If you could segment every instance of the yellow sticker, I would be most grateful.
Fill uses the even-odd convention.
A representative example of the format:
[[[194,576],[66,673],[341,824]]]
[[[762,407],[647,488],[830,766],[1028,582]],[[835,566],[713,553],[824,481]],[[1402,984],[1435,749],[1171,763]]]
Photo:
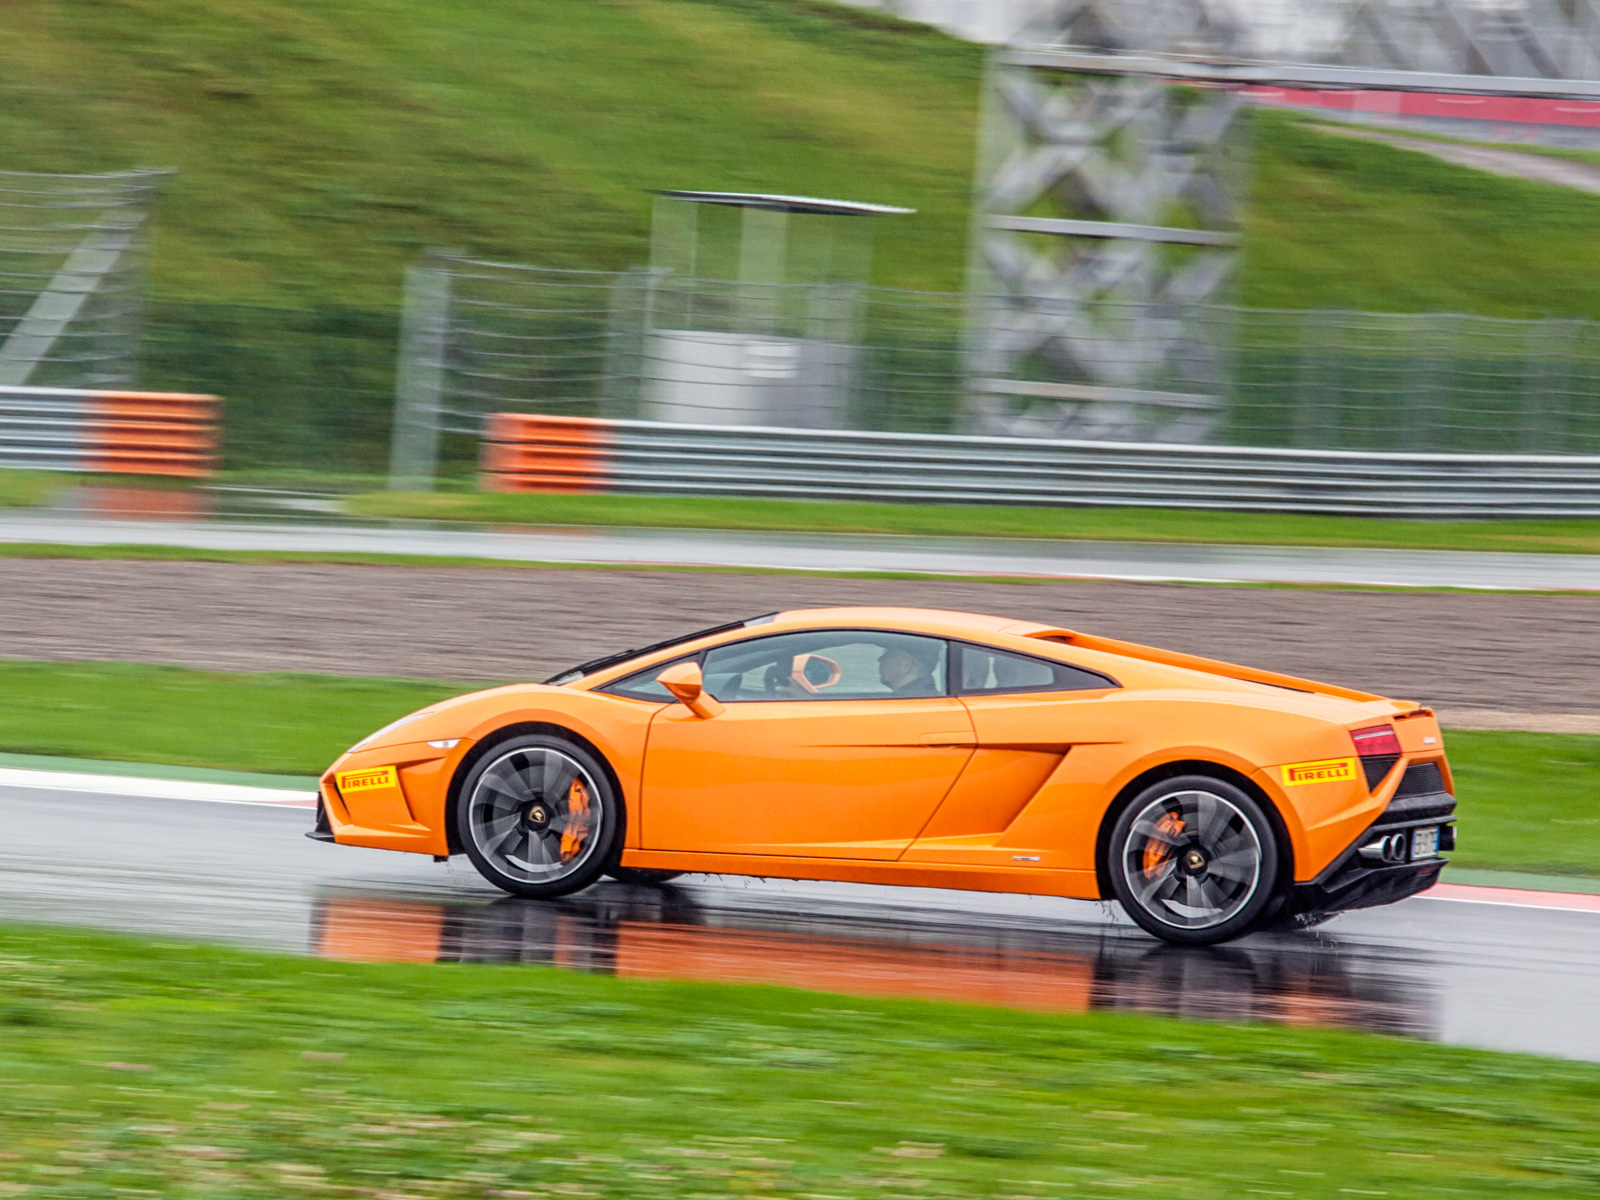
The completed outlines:
[[[393,765],[379,768],[344,772],[339,773],[336,778],[337,784],[341,792],[350,792],[398,787],[397,774]]]
[[[1286,786],[1352,781],[1358,778],[1356,760],[1352,758],[1339,758],[1286,765],[1281,768],[1283,782]]]

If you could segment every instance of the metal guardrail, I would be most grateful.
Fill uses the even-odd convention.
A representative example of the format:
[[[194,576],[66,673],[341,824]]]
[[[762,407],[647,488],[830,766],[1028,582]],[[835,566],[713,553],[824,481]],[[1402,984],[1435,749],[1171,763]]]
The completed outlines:
[[[756,330],[740,308],[752,299],[736,284],[655,274],[558,271],[435,256],[412,267],[395,412],[392,477],[397,488],[431,487],[442,437],[478,435],[488,413],[521,412],[664,422],[932,434],[977,430],[994,437],[1449,455],[1600,455],[1600,321],[1203,307],[1182,317],[1187,327],[1205,332],[1189,353],[1156,354],[1172,314],[1165,306],[1101,305],[1072,352],[1078,367],[1040,360],[1036,378],[978,374],[963,341],[964,320],[982,297],[776,284],[754,298],[776,318]],[[1114,344],[1126,351],[1134,329],[1150,330],[1150,359],[1120,378],[1093,330],[1123,327]],[[1073,306],[1041,297],[1030,307],[1066,320]]]
[[[214,473],[220,432],[220,401],[216,396],[28,387],[0,387],[0,468],[174,476],[199,476]]]
[[[498,491],[573,491],[1033,505],[1132,506],[1441,518],[1492,517],[1600,517],[1600,456],[1502,455],[1327,451],[673,424],[642,421],[497,414],[488,422],[483,455],[485,488]]]

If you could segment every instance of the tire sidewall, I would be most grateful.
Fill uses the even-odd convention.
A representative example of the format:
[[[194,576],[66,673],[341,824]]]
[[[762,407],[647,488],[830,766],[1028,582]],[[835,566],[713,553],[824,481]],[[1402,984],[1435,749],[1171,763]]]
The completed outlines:
[[[533,733],[511,737],[495,743],[476,760],[463,782],[455,808],[455,830],[459,843],[475,868],[487,881],[510,894],[532,898],[552,898],[567,895],[590,886],[615,864],[624,830],[624,816],[621,801],[606,764],[595,754],[577,742],[555,734]],[[564,754],[579,763],[588,775],[602,811],[603,835],[579,869],[557,880],[535,883],[506,875],[479,850],[471,830],[472,797],[480,779],[490,766],[517,750],[548,750]]]
[[[1278,891],[1282,854],[1276,826],[1260,802],[1239,786],[1214,776],[1191,774],[1163,779],[1140,791],[1119,813],[1107,845],[1106,868],[1115,896],[1128,916],[1144,930],[1167,942],[1191,945],[1212,945],[1230,940],[1250,932]],[[1254,894],[1239,912],[1221,924],[1200,929],[1186,929],[1164,923],[1137,903],[1125,874],[1126,844],[1137,816],[1158,798],[1181,791],[1207,791],[1220,796],[1236,807],[1252,826],[1262,848],[1261,873]]]

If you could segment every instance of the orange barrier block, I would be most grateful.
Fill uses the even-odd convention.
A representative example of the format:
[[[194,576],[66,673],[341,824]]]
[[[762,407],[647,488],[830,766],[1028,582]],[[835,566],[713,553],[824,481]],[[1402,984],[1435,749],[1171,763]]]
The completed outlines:
[[[602,419],[502,413],[489,416],[481,458],[480,486],[486,491],[507,493],[530,492],[589,494],[606,491],[611,471],[612,423]]]
[[[94,392],[86,468],[96,472],[190,477],[210,476],[217,470],[221,401],[217,396],[174,393]]]

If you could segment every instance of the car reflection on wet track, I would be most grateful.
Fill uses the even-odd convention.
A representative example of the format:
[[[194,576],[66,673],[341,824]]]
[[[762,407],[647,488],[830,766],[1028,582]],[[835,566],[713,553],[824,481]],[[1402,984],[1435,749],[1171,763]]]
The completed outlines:
[[[303,837],[311,814],[301,809],[0,786],[0,920],[59,923],[338,957],[424,961],[548,963],[627,977],[769,982],[846,993],[918,996],[1063,1011],[1102,1009],[1362,1028],[1452,1043],[1600,1061],[1600,914],[1425,898],[1344,914],[1318,929],[1292,934],[1258,934],[1219,949],[1160,946],[1108,905],[1000,894],[688,876],[660,890],[607,882],[555,904],[503,898],[459,860],[443,866],[417,856],[320,844]]]
[[[315,897],[311,946],[318,955],[345,960],[476,963],[540,963],[625,977],[768,983],[816,990],[943,999],[1051,1011],[1126,1010],[1213,1019],[1241,1019],[1358,1028],[1432,1038],[1428,1015],[1435,1007],[1414,979],[1348,970],[1337,943],[1305,934],[1208,949],[1162,945],[1121,926],[1060,931],[921,928],[901,920],[835,919],[816,913],[789,916],[703,904],[689,886],[647,888],[608,883],[554,904],[506,898],[487,904],[425,901],[326,890]]]

